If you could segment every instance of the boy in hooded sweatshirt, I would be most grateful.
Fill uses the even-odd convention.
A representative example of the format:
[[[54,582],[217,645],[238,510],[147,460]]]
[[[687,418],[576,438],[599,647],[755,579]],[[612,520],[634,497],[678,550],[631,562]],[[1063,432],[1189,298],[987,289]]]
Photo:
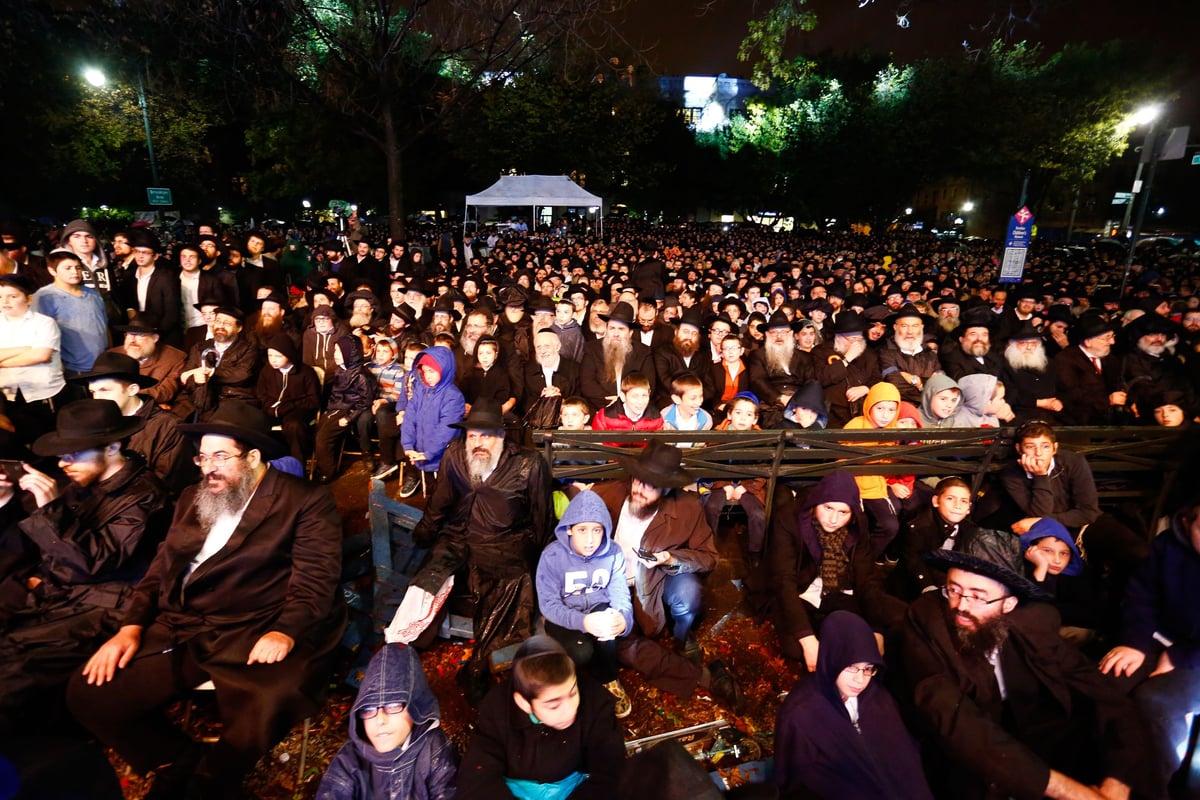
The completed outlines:
[[[374,379],[364,364],[362,341],[357,335],[348,334],[337,340],[334,352],[335,372],[325,380],[331,389],[325,413],[317,427],[315,449],[317,468],[321,480],[328,481],[332,479],[336,470],[335,446],[359,415],[369,411],[375,392]]]
[[[320,409],[321,395],[321,383],[313,368],[302,362],[300,353],[289,336],[278,332],[266,342],[266,367],[260,371],[256,388],[256,396],[263,411],[279,425],[293,457],[304,465],[313,447],[311,424]]]
[[[611,517],[603,501],[596,493],[585,489],[571,500],[555,530],[556,539],[543,550],[536,572],[536,584],[540,609],[545,618],[546,633],[563,645],[577,667],[585,668],[608,689],[615,699],[617,718],[625,718],[631,711],[631,703],[618,678],[617,640],[633,629],[632,608],[622,548],[612,541]]]
[[[464,396],[454,382],[456,371],[454,351],[441,347],[432,347],[424,350],[415,358],[414,367],[418,379],[413,382],[413,394],[406,402],[401,430],[401,445],[407,458],[426,475],[426,497],[433,494],[432,484],[444,451],[457,434],[457,429],[449,427],[452,423],[460,423],[466,414]]]
[[[957,382],[946,373],[937,372],[926,381],[922,390],[919,417],[922,428],[947,428],[960,426],[956,419],[962,396],[962,392]]]
[[[455,796],[456,752],[441,728],[439,703],[427,683],[416,651],[404,645],[388,644],[378,651],[369,663],[350,715],[349,740],[334,757],[317,791],[317,800],[452,800]]]

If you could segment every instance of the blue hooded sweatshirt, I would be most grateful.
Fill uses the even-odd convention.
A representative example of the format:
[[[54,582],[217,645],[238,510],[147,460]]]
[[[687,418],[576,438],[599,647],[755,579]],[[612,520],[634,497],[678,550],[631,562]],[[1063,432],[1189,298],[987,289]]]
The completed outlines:
[[[317,800],[454,800],[458,756],[440,726],[440,711],[438,702],[427,682],[416,651],[407,646],[388,644],[376,653],[368,665],[349,719],[349,740],[332,760],[317,792]],[[381,754],[368,740],[358,713],[363,707],[395,704],[404,703],[413,725],[408,741],[390,752]]]
[[[546,547],[541,556],[536,575],[536,585],[541,611],[548,620],[561,627],[582,632],[584,616],[606,605],[622,614],[625,620],[627,634],[633,627],[632,605],[625,570],[625,560],[621,547],[612,541],[611,517],[603,501],[595,492],[584,490],[571,501],[555,531],[556,540]],[[604,539],[594,554],[588,557],[578,554],[571,544],[570,527],[581,522],[600,522],[604,529]]]
[[[412,397],[404,409],[406,415],[400,431],[403,450],[414,450],[424,453],[428,459],[417,464],[420,469],[427,472],[437,471],[445,449],[458,433],[457,429],[448,426],[462,421],[466,413],[464,396],[455,385],[456,367],[453,351],[444,347],[430,347],[419,353],[414,361],[413,369],[417,374]],[[421,364],[429,364],[438,369],[440,375],[437,383],[430,388],[420,377]]]

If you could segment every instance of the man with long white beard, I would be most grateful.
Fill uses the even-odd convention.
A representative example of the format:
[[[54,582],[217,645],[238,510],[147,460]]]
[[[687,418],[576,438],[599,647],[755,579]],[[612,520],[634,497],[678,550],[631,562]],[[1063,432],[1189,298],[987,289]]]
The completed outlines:
[[[79,722],[141,772],[155,770],[152,797],[238,797],[243,776],[297,723],[318,709],[345,624],[345,604],[337,589],[341,563],[341,524],[332,495],[325,489],[269,467],[268,460],[286,455],[288,449],[270,435],[271,419],[246,403],[228,402],[207,422],[182,427],[199,441],[197,460],[204,478],[182,494],[165,540],[138,585],[118,632],[95,653],[68,687],[68,703]],[[204,750],[162,713],[169,704],[210,679],[214,685],[222,728],[218,743]]]
[[[1034,583],[1023,576],[1022,557],[1016,538],[997,531],[977,530],[974,536],[926,556],[931,565],[947,571],[941,592],[925,592],[910,605],[901,650],[916,707],[940,768],[929,773],[936,796],[976,800],[991,797],[1128,800],[1133,789],[1139,797],[1164,797],[1164,779],[1154,774],[1149,732],[1130,699],[1095,668],[1095,664],[1059,635],[1060,616]]]
[[[712,382],[711,361],[708,348],[703,347],[702,336],[703,326],[698,308],[688,308],[683,311],[676,327],[673,339],[669,346],[660,347],[653,352],[658,390],[655,400],[656,407],[662,409],[671,403],[670,392],[672,377],[687,370],[701,379],[705,404],[711,403],[715,396],[715,387]]]
[[[604,339],[586,342],[580,376],[580,392],[593,409],[604,408],[618,399],[621,377],[631,372],[640,372],[650,379],[652,397],[655,389],[655,372],[653,360],[653,351],[633,338],[634,310],[629,304],[618,303],[612,313],[603,317],[606,327]]]
[[[924,346],[924,317],[914,305],[906,304],[890,318],[894,335],[880,351],[879,360],[882,378],[896,386],[900,391],[901,399],[919,406],[924,381],[942,369],[937,353]]]
[[[817,378],[822,385],[829,407],[828,428],[841,428],[852,418],[862,413],[862,401],[870,387],[881,380],[877,350],[868,346],[865,336],[866,323],[860,315],[847,311],[840,314],[832,329],[833,337],[823,342],[813,352]]]
[[[1183,363],[1179,356],[1170,351],[1169,345],[1178,338],[1179,328],[1172,322],[1154,313],[1141,316],[1127,327],[1129,340],[1135,344],[1105,376],[1111,390],[1127,392],[1127,404],[1131,410],[1136,409],[1138,420],[1153,423],[1153,407],[1147,405],[1152,397],[1174,391],[1183,393],[1182,406],[1189,419],[1197,413],[1195,397]]]
[[[399,614],[413,602],[428,608],[447,579],[466,566],[468,589],[476,598],[474,621],[475,644],[471,658],[457,676],[469,702],[476,706],[488,689],[490,655],[496,650],[521,641],[534,633],[535,591],[532,578],[539,555],[552,538],[551,477],[547,463],[538,452],[507,440],[499,405],[490,399],[479,399],[463,421],[452,426],[464,431],[464,436],[453,441],[442,456],[437,485],[412,536],[420,545],[432,548],[424,565],[411,582],[408,594],[416,594],[419,601],[406,597]]]
[[[1058,422],[1058,414],[1064,407],[1058,396],[1057,381],[1055,371],[1048,368],[1049,362],[1040,333],[1032,324],[1027,322],[1014,332],[1004,352],[1005,365],[999,378],[1006,388],[1006,397],[1015,414],[1014,425],[1019,425],[1030,419],[1041,419],[1051,422]]]
[[[538,332],[534,336],[535,359],[525,363],[522,369],[522,383],[520,389],[522,411],[527,412],[542,398],[554,398],[565,399],[577,393],[578,387],[579,365],[561,353],[562,345],[558,334],[552,329]]]
[[[799,386],[811,379],[815,375],[810,354],[797,348],[793,331],[796,326],[783,312],[777,310],[763,326],[765,340],[762,347],[752,352],[748,359],[748,371],[750,387],[760,400],[760,425],[764,428],[773,428],[778,426],[785,408]]]

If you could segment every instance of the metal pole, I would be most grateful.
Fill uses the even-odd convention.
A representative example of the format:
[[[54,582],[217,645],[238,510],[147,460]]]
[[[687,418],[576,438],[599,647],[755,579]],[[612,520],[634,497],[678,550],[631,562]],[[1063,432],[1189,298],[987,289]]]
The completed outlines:
[[[1142,176],[1143,168],[1146,162],[1146,158],[1139,158],[1138,164],[1131,192],[1131,196],[1126,206],[1119,235],[1124,236],[1129,228],[1134,205],[1142,188]],[[1157,117],[1150,122],[1143,144],[1143,153],[1148,148],[1153,151],[1157,136]]]
[[[1031,170],[1027,169],[1024,178],[1019,201],[1017,206],[1018,210],[1026,205],[1028,189],[1031,175]]]
[[[1161,146],[1165,137],[1153,126],[1148,137],[1150,150],[1149,159],[1149,166],[1145,186],[1145,191],[1141,193],[1139,209],[1131,236],[1119,297],[1123,297],[1127,285],[1135,254],[1136,245],[1142,229],[1158,161],[1161,153]],[[1139,172],[1142,163],[1139,161]],[[1163,135],[1170,131],[1162,131]]]
[[[1072,238],[1079,204],[1080,186],[1077,184],[1075,189],[1071,214],[1068,227],[1066,242],[1069,246]]]
[[[159,187],[159,182],[156,161],[153,148],[149,118],[142,74],[140,65],[137,74],[137,84],[138,100],[143,120],[146,143],[149,159],[152,183],[155,187]]]

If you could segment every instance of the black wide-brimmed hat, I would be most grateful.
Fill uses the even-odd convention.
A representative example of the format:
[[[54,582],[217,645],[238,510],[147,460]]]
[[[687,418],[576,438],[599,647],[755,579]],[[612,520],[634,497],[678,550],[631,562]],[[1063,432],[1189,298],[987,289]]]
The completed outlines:
[[[114,330],[121,333],[128,333],[148,335],[161,333],[158,329],[143,317],[135,314],[128,324],[119,326],[114,326]]]
[[[862,315],[852,311],[842,311],[836,318],[832,327],[832,333],[836,335],[864,334],[867,324]]]
[[[694,482],[695,478],[682,467],[682,451],[678,447],[653,440],[635,456],[617,456],[618,462],[629,475],[652,486],[662,488],[681,488]]]
[[[144,428],[145,422],[144,418],[123,416],[117,404],[110,400],[84,399],[66,405],[59,410],[56,420],[56,431],[41,435],[32,445],[33,452],[40,456],[57,456],[102,447],[125,439]]]
[[[241,401],[227,400],[221,402],[209,421],[179,425],[179,430],[186,435],[199,438],[207,434],[231,438],[241,442],[249,448],[260,450],[264,462],[284,457],[289,451],[282,441],[271,434],[272,419],[258,408]]]
[[[501,407],[495,400],[488,398],[481,398],[471,405],[470,413],[461,422],[451,423],[449,427],[465,430],[471,429],[480,430],[496,430],[505,428]]]
[[[1086,340],[1104,335],[1115,331],[1115,325],[1098,312],[1086,312],[1078,318],[1070,333],[1073,343],[1080,343]]]
[[[74,375],[67,380],[77,383],[86,383],[104,378],[111,378],[137,384],[141,388],[149,388],[158,384],[158,380],[150,376],[140,374],[138,361],[130,356],[113,352],[105,352],[96,358],[91,370]]]
[[[802,326],[802,321],[790,319],[787,316],[782,310],[775,310],[762,326],[763,331],[779,328],[787,328],[793,331],[797,330]]]
[[[616,322],[632,328],[634,324],[634,319],[635,311],[631,305],[623,302],[618,302],[608,315],[600,315],[601,320],[605,322]]]
[[[956,568],[992,579],[1006,586],[1011,593],[1023,601],[1045,600],[1048,596],[1037,584],[1023,575],[1023,560],[1019,537],[1005,532],[986,529],[974,529],[957,538],[954,550],[941,549],[928,552],[923,555],[924,561],[944,571]]]
[[[990,330],[996,327],[1000,318],[986,306],[973,306],[963,311],[960,315],[958,329],[960,338],[970,328],[984,327]]]
[[[1008,336],[1008,341],[1018,341],[1042,338],[1042,332],[1029,320],[1023,320],[1018,328]]]

